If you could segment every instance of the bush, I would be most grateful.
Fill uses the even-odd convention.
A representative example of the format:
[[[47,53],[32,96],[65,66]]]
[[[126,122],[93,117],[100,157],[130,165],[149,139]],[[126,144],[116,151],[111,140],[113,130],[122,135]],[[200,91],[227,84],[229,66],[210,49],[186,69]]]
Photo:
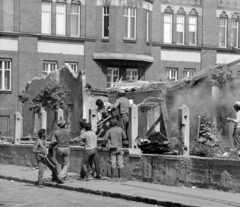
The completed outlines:
[[[214,157],[214,152],[212,147],[208,145],[201,143],[195,142],[197,143],[193,144],[194,145],[190,147],[190,155],[204,157]]]

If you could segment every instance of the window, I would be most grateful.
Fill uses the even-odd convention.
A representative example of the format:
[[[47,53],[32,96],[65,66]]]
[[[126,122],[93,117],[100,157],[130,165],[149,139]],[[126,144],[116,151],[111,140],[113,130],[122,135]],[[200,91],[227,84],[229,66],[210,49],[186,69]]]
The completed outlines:
[[[80,6],[78,5],[71,5],[71,36],[80,36]]]
[[[238,30],[239,24],[238,20],[238,16],[236,13],[232,16],[231,23],[231,47],[238,47]]]
[[[48,75],[48,74],[57,70],[57,62],[44,62],[43,67],[43,74]]]
[[[196,42],[197,30],[197,17],[195,16],[189,16],[189,45],[196,45],[197,43],[196,44],[197,40]]]
[[[78,63],[66,62],[72,69],[73,71],[78,72]]]
[[[147,11],[146,14],[146,41],[149,42],[149,11]]]
[[[185,27],[184,23],[185,19],[185,16],[181,14],[178,14],[177,17],[177,44],[184,44],[184,33]]]
[[[108,68],[107,71],[107,87],[113,87],[115,82],[119,79],[119,69],[117,68]]]
[[[46,2],[42,2],[42,10],[41,25],[41,32],[44,34],[51,34],[51,3]]]
[[[9,60],[0,60],[0,91],[10,91],[11,89],[11,61]]]
[[[109,38],[109,7],[103,7],[103,20],[102,27],[103,25],[102,30],[102,37],[105,38]]]
[[[2,132],[2,135],[9,135],[10,129],[10,116],[4,116],[0,115],[0,132]]]
[[[188,78],[193,77],[193,76],[195,73],[195,69],[185,69],[183,72],[183,76],[184,78]]]
[[[172,14],[168,13],[165,13],[164,16],[164,43],[170,43],[171,45],[172,41]]]
[[[56,9],[56,34],[59,35],[66,35],[66,5],[64,4],[57,4]]]
[[[136,39],[136,9],[134,8],[125,8],[124,16],[125,22],[125,30],[124,37],[127,38],[132,39]]]
[[[178,69],[176,68],[167,68],[166,73],[168,74],[166,74],[168,79],[171,80],[177,81],[178,79]]]
[[[219,39],[219,46],[222,47],[226,47],[227,45],[227,17],[226,12],[222,12],[222,14],[220,16],[220,24]]]
[[[137,81],[138,77],[138,69],[127,69],[126,72],[126,80],[134,81],[136,79]]]

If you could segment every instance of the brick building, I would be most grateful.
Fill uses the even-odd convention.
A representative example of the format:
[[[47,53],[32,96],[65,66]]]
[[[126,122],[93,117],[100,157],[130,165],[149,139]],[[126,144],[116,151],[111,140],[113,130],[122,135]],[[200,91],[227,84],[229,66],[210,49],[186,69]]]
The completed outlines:
[[[118,79],[132,80],[136,78],[143,80],[157,80],[179,79],[190,76],[199,71],[207,69],[216,63],[226,63],[238,59],[239,55],[228,47],[239,47],[239,20],[240,2],[236,0],[0,0],[0,131],[9,134],[13,134],[13,116],[16,111],[21,111],[21,105],[18,101],[18,95],[24,88],[27,82],[36,76],[49,73],[68,62],[75,71],[86,70],[86,81],[95,87],[109,87]]]

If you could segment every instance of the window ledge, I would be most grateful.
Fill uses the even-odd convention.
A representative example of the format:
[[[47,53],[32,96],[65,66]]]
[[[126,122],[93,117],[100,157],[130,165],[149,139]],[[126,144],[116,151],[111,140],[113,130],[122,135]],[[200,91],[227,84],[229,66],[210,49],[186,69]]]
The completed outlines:
[[[109,42],[109,38],[105,38],[103,36],[101,41],[104,42]]]
[[[136,43],[138,41],[135,39],[127,38],[123,38],[123,41],[127,43]]]
[[[12,94],[12,91],[3,91],[5,90],[1,91],[0,89],[0,94]]]

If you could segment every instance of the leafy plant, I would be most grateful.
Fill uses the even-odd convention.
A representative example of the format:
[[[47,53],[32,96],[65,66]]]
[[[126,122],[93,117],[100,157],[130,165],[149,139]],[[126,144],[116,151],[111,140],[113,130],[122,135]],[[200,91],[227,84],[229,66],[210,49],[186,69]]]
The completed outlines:
[[[54,110],[56,110],[60,108],[62,109],[66,109],[67,107],[65,100],[69,91],[71,91],[64,85],[59,83],[55,80],[53,80],[49,82],[48,81],[45,87],[43,87],[33,96],[30,95],[25,92],[22,92],[19,96],[19,100],[23,103],[27,103],[30,111],[34,109],[35,113],[39,113],[41,109],[42,108],[46,109],[48,108]]]
[[[213,157],[214,155],[213,148],[211,146],[196,142],[196,143],[191,146],[190,151],[190,155],[204,157]]]
[[[197,142],[213,147],[215,146],[219,146],[220,139],[220,135],[219,134],[216,126],[212,124],[209,120],[208,113],[204,113],[206,114],[202,117],[200,126],[199,139],[198,138]]]

